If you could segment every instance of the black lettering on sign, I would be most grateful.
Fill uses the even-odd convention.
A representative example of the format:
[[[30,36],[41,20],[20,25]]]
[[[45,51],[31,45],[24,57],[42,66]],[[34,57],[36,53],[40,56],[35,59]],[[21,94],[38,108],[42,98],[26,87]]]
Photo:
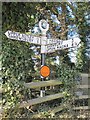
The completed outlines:
[[[77,42],[75,42],[72,38],[72,47],[77,46]]]
[[[57,39],[48,39],[48,44],[52,44],[57,42]]]
[[[12,39],[13,37],[13,32],[11,31],[10,30],[9,35]]]
[[[53,45],[47,45],[47,52],[54,52],[56,49],[56,44],[51,44]]]
[[[16,32],[14,32],[14,35],[17,40],[18,40],[18,37],[20,33]]]
[[[8,35],[10,38],[11,31],[8,31]]]
[[[15,32],[11,32],[10,38],[11,37],[13,39],[17,39],[16,33]]]
[[[22,41],[22,34],[19,33],[18,36],[18,40]]]
[[[57,41],[57,39],[53,39],[53,42],[51,43],[56,43]]]
[[[22,34],[22,41],[26,41],[26,35],[24,34]]]
[[[37,44],[40,44],[40,40],[37,36]]]
[[[33,41],[34,37],[32,36],[30,36],[30,42],[33,43]]]
[[[72,38],[72,48],[74,46],[74,42]]]
[[[37,43],[37,38],[35,37],[33,37],[33,43]]]
[[[29,42],[29,35],[26,35],[25,33],[26,39],[26,40],[24,41]]]
[[[56,49],[58,50],[62,48],[62,46],[60,45],[55,46],[58,47]]]
[[[77,43],[75,41],[75,46],[77,46]]]
[[[37,44],[40,44],[40,38],[38,37],[36,37],[37,41]]]
[[[62,46],[65,48],[68,46],[66,45]]]
[[[62,40],[58,40],[57,43],[56,47],[58,48],[56,48],[57,50],[62,49],[63,40],[62,42]]]
[[[52,42],[52,39],[49,39],[49,44],[53,43]]]
[[[50,49],[50,47],[49,49],[50,45],[47,45],[46,48],[47,53]]]

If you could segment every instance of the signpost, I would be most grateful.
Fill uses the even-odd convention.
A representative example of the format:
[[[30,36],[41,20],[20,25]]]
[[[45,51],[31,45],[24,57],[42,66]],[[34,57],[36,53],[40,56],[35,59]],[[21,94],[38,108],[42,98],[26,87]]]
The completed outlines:
[[[41,29],[42,36],[40,37],[30,35],[21,33],[8,30],[5,34],[7,37],[7,38],[20,41],[23,41],[39,45],[41,45],[41,71],[40,69],[41,77],[41,81],[44,81],[45,80],[45,76],[46,78],[50,73],[49,67],[48,69],[46,65],[45,67],[45,55],[46,53],[50,53],[54,52],[58,50],[70,48],[78,46],[79,42],[80,44],[80,40],[79,38],[75,38],[68,40],[60,40],[55,38],[54,40],[54,38],[50,39],[47,39],[46,34],[47,30],[48,32],[49,26],[49,25],[46,20],[40,20],[39,25],[40,31]],[[44,88],[41,88],[40,92],[40,96],[43,97],[45,95],[45,91]]]

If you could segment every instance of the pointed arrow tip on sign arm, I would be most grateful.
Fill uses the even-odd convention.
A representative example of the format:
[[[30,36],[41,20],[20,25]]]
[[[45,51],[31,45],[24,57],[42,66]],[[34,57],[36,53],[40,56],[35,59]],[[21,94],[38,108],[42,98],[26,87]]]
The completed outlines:
[[[8,38],[8,31],[6,31],[5,34]]]
[[[81,46],[80,41],[81,43],[81,39],[77,37],[73,39],[75,44],[78,44],[75,46],[80,47]]]
[[[76,37],[78,38],[74,38],[74,42],[75,41],[79,44],[81,40],[79,39],[81,38]]]
[[[7,36],[7,32],[3,33]]]

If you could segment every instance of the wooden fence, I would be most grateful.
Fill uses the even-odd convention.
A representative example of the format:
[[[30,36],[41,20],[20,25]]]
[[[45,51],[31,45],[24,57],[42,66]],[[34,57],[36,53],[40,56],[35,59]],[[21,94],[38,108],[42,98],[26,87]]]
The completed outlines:
[[[44,96],[45,97],[41,97],[29,100],[27,101],[28,102],[24,101],[21,103],[20,104],[20,108],[25,107],[31,105],[33,105],[43,103],[47,101],[49,101],[60,98],[63,98],[65,96],[61,93],[56,93],[56,94]],[[60,81],[56,80],[48,80],[50,81],[46,81],[36,82],[26,83],[24,84],[26,88],[32,89],[36,89],[39,88],[39,91],[41,87],[56,86],[61,86],[62,84]],[[51,113],[55,114],[56,113],[60,111],[64,108],[66,107],[63,105],[56,107],[52,110],[51,109]],[[90,108],[87,106],[78,106],[77,108],[77,106],[72,109],[74,110],[79,110],[82,109],[87,110]],[[82,95],[78,96],[75,100],[76,100],[79,99],[77,100],[84,99],[89,99],[90,98],[89,95]],[[90,86],[86,85],[78,85],[77,88],[86,88],[90,87]]]
[[[51,95],[52,94],[48,95],[44,96],[45,97],[40,97],[40,96],[37,98],[32,99],[25,101],[23,101],[23,102],[19,104],[19,108],[21,108],[34,105],[46,102],[47,101],[55,100],[56,99],[65,97],[64,96],[64,94],[57,92],[59,93],[55,93]],[[48,81],[43,81],[35,82],[25,83],[24,86],[29,89],[32,90],[32,89],[36,89],[40,90],[41,87],[47,87],[45,88],[49,87],[53,86],[51,87],[62,86],[63,85],[60,81],[56,80],[50,80]],[[86,89],[90,88],[90,85],[86,84],[83,83],[85,83],[84,79],[86,79],[87,82],[87,78],[83,78],[82,80],[82,84],[81,84],[76,87],[81,89],[88,88]],[[66,106],[62,105],[57,107],[56,106],[53,110],[49,111],[54,114],[55,114],[60,111]],[[87,106],[81,106],[77,107],[74,107],[73,110],[78,110],[83,109],[87,110],[88,108],[90,111],[90,108]],[[77,100],[78,99],[90,99],[90,97],[87,93],[87,95],[82,95],[78,96],[79,97],[75,99]],[[2,93],[2,91],[4,90],[0,89],[0,93]],[[85,76],[87,76],[86,73]],[[90,76],[89,77],[90,79]]]
[[[54,100],[59,98],[63,98],[65,96],[61,93],[55,93],[57,94],[47,95],[43,97],[40,97],[33,99],[26,101],[28,102],[24,101],[22,103],[21,102],[19,107],[21,107],[19,108],[26,107],[32,105],[40,104],[41,103],[45,103],[43,102]],[[51,87],[60,86],[63,84],[59,81],[57,80],[48,80],[50,81],[46,81],[36,82],[27,83],[23,84],[26,85],[24,86],[30,89],[35,89],[39,88],[40,89],[42,87],[46,87],[51,86],[49,87],[53,86]],[[55,113],[54,114],[62,109],[62,106],[58,106],[57,108],[55,107],[56,108],[52,110],[51,113]]]

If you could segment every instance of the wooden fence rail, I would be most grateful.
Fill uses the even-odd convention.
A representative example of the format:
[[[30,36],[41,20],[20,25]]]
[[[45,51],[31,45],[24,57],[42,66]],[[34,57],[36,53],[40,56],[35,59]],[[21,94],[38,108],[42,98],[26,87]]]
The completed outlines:
[[[32,89],[33,87],[33,89],[38,88],[50,86],[61,85],[62,85],[62,82],[57,80],[51,80],[47,81],[40,81],[36,82],[26,83],[23,85],[27,88],[28,88]]]
[[[58,94],[43,96],[45,97],[41,97],[29,100],[26,102],[25,101],[21,103],[20,104],[20,108],[28,106],[37,104],[52,100],[64,97],[65,96],[61,93],[56,93]],[[33,89],[44,87],[50,86],[61,85],[63,84],[59,81],[57,80],[50,80],[48,81],[42,81],[36,82],[26,83],[24,84],[26,88]]]
[[[28,102],[25,101],[21,103],[20,104],[20,108],[25,107],[32,105],[38,104],[41,103],[52,100],[64,97],[65,96],[61,93],[57,93],[59,94],[50,95],[43,97],[36,98],[31,100],[26,101]]]

